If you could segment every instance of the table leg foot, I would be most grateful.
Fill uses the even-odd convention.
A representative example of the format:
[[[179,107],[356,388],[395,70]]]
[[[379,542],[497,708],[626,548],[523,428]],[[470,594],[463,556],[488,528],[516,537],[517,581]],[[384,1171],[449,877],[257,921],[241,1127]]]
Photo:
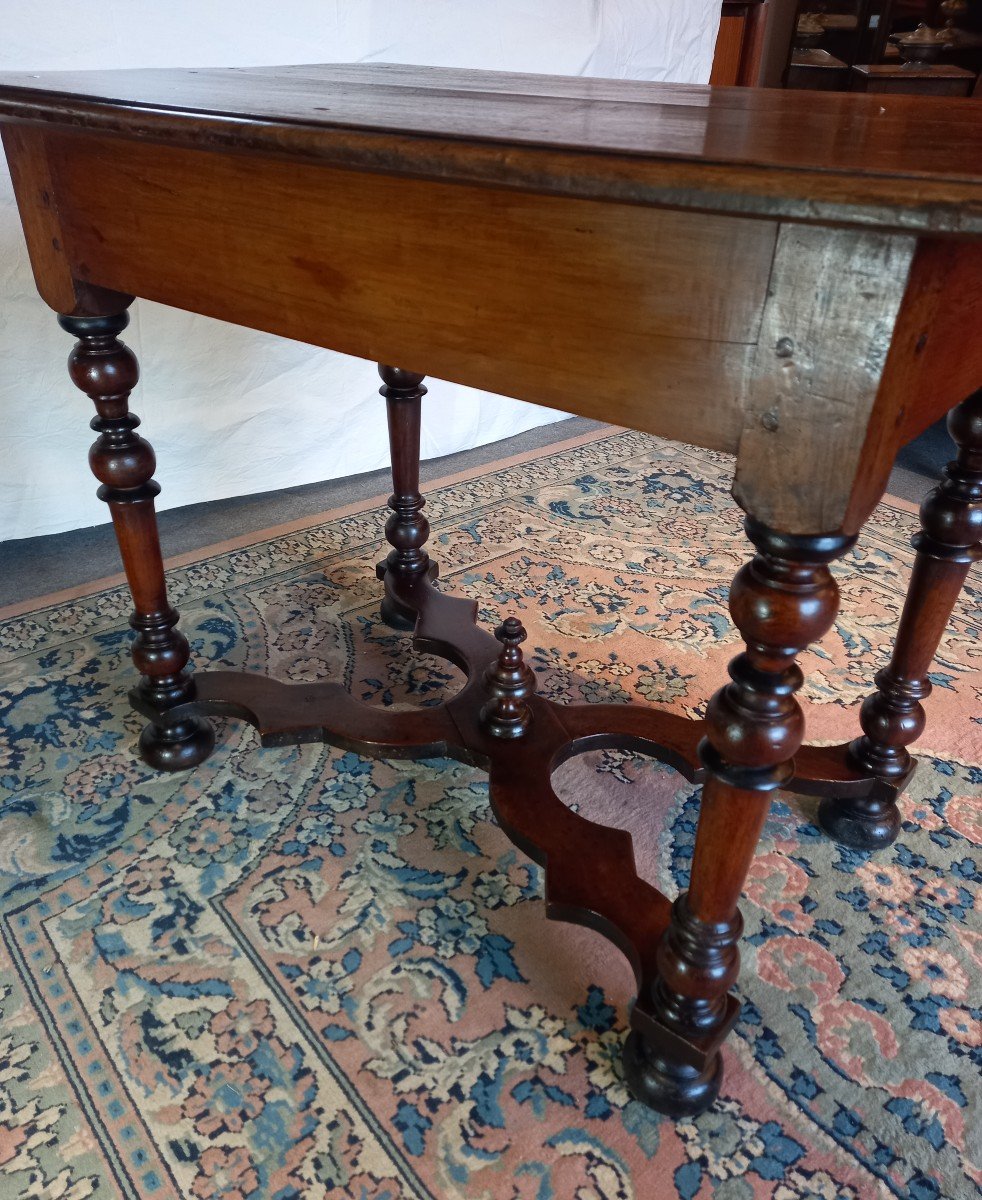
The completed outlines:
[[[626,1081],[635,1098],[657,1111],[675,1119],[699,1114],[710,1108],[718,1095],[723,1075],[722,1054],[717,1051],[703,1069],[691,1065],[670,1060],[649,1044],[636,1029],[628,1034],[623,1051],[623,1062]]]
[[[886,848],[896,840],[902,823],[894,798],[857,800],[826,797],[820,802],[818,813],[818,825],[835,841],[850,848],[872,851]]]
[[[868,797],[832,796],[822,803],[819,815],[820,825],[836,840],[855,848],[871,850],[887,847],[897,838],[901,823],[896,801],[915,763],[907,748],[923,733],[926,719],[923,703],[931,694],[930,667],[972,564],[982,556],[982,394],[979,390],[949,413],[948,429],[958,448],[957,458],[946,467],[940,484],[926,498],[920,509],[921,531],[912,539],[917,554],[890,664],[876,675],[877,690],[864,701],[859,718],[864,734],[849,745],[849,760],[877,784]]]
[[[381,600],[379,612],[382,621],[392,629],[402,632],[410,632],[414,629],[416,622],[416,612],[401,608],[391,596],[385,594]]]
[[[164,772],[174,772],[186,770],[196,766],[206,760],[214,749],[215,741],[215,730],[207,718],[191,717],[176,725],[164,727],[152,723],[147,725],[141,733],[138,744],[140,756],[149,766]]]

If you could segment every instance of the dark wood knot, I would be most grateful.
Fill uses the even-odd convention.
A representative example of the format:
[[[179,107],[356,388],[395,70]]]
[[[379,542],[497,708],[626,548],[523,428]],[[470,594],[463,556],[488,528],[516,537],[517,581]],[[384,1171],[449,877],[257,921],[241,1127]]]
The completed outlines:
[[[533,671],[525,664],[521,644],[526,640],[527,632],[516,617],[509,617],[494,630],[494,636],[502,646],[499,656],[488,668],[484,677],[485,688],[490,698],[480,711],[482,725],[489,734],[501,738],[516,738],[523,735],[531,720],[531,711],[527,701],[535,691],[536,682]]]

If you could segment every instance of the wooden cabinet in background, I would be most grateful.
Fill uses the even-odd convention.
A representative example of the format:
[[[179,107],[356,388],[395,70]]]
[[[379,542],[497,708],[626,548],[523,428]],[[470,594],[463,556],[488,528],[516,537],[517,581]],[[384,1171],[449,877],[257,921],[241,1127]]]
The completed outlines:
[[[848,84],[850,69],[848,65],[825,50],[818,48],[793,49],[786,77],[786,87],[793,88],[836,91],[845,90]]]
[[[753,86],[758,83],[762,50],[768,12],[768,0],[728,0],[722,4],[723,13],[716,44],[714,60],[710,83],[717,86]]]
[[[974,73],[955,66],[944,64],[916,66],[893,63],[894,64],[854,65],[851,71],[850,90],[855,91],[965,97],[971,95],[975,81]]]

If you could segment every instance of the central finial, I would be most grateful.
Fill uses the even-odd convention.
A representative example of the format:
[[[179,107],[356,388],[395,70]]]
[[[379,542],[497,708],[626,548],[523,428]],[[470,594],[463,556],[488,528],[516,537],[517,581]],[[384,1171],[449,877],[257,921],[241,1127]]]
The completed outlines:
[[[526,630],[516,617],[508,617],[494,630],[494,636],[502,647],[500,654],[485,672],[484,683],[490,698],[481,710],[482,726],[493,736],[501,738],[516,738],[523,735],[531,720],[532,712],[527,702],[534,692],[536,684],[534,673],[525,663],[520,645],[527,637]]]

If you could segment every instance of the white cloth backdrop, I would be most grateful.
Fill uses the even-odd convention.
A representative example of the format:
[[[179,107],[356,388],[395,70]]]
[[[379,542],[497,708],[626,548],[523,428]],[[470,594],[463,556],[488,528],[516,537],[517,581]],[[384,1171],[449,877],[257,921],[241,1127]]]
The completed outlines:
[[[103,0],[98,4],[53,0],[32,4],[1,0],[0,71],[165,66],[232,66],[369,60],[703,83],[709,74],[720,9],[719,0],[283,0],[270,6],[253,0]],[[135,303],[126,337],[140,358],[144,378],[132,402],[157,453],[162,508],[281,488],[378,468],[387,463],[383,411],[373,364],[145,302]],[[86,466],[91,404],[68,383],[64,362],[71,343],[35,291],[7,173],[2,169],[0,189],[0,541],[92,525],[108,519]],[[561,413],[434,381],[424,408],[423,455],[430,458],[488,442],[558,419]]]

